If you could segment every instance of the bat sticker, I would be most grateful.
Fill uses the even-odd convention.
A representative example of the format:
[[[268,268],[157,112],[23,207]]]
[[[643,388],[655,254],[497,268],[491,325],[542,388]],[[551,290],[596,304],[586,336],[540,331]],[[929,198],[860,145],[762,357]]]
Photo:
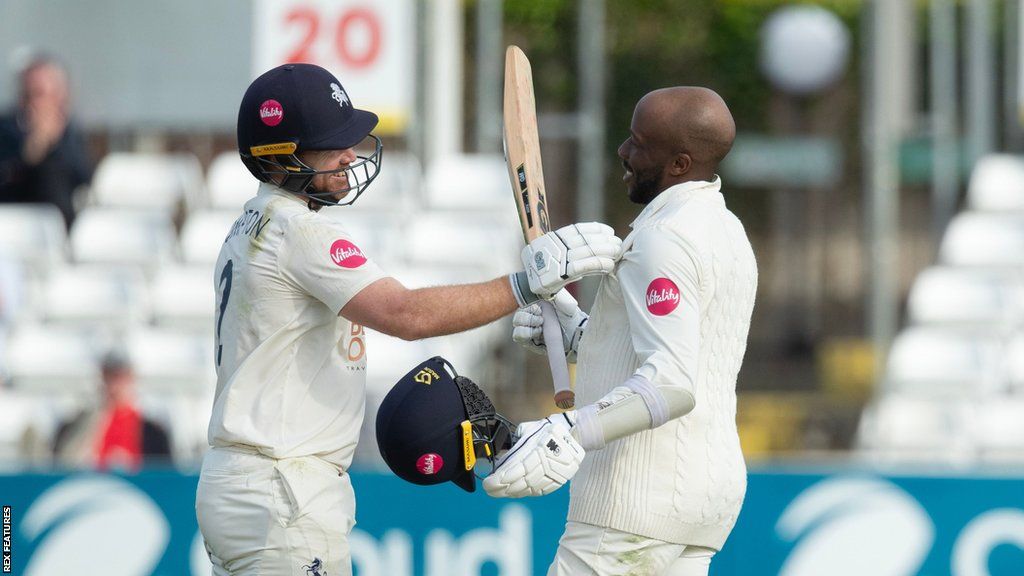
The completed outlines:
[[[527,221],[527,227],[530,228],[534,227],[533,221],[533,217],[528,197],[528,187],[524,164],[520,164],[517,168],[516,171],[525,212]]]
[[[546,233],[550,231],[551,229],[548,216],[544,202],[539,199],[536,206],[536,210],[538,214],[539,225],[541,232]]]

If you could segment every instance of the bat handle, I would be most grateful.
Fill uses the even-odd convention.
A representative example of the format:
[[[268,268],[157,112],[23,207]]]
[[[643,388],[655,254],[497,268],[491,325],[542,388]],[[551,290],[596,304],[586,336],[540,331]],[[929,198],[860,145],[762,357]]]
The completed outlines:
[[[554,397],[556,405],[562,409],[571,409],[574,405],[574,394],[570,387],[568,369],[561,330],[556,311],[551,302],[542,300],[540,304],[544,320],[543,331],[555,393]]]

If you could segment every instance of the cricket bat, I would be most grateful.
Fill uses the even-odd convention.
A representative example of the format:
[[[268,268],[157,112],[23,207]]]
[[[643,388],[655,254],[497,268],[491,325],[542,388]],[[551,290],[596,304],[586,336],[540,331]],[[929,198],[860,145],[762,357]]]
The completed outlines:
[[[527,243],[551,230],[542,167],[531,66],[527,57],[521,49],[513,45],[506,50],[504,83],[503,138],[506,162],[524,236]],[[555,309],[549,301],[540,301],[544,319],[543,333],[555,391],[554,400],[559,409],[568,409],[574,407],[574,394],[571,388],[560,326]]]

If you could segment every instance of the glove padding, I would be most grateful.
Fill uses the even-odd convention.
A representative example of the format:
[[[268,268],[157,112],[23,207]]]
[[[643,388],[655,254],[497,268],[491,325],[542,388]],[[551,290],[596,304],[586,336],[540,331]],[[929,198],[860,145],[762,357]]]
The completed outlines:
[[[571,422],[566,414],[558,413],[542,420],[523,423],[518,428],[519,440],[502,459],[493,473],[483,480],[483,484],[486,492],[493,497],[518,498],[529,496],[542,496],[557,490],[575,475],[585,455],[585,451],[573,437],[570,431]]]
[[[567,361],[571,363],[576,362],[579,343],[589,318],[587,314],[580,309],[577,302],[568,291],[564,289],[555,294],[553,302],[561,328],[563,343]],[[513,340],[527,349],[538,354],[546,354],[543,331],[543,315],[539,304],[532,304],[517,311],[513,318]]]
[[[541,298],[549,299],[567,284],[589,275],[606,274],[612,271],[621,251],[621,239],[615,236],[613,229],[605,224],[592,222],[569,225],[536,238],[523,249],[521,255],[531,291]]]

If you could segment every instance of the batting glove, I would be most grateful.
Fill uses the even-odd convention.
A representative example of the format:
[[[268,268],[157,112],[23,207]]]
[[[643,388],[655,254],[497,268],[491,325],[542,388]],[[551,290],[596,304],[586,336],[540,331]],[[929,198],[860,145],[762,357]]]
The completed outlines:
[[[570,433],[572,422],[567,414],[558,413],[542,420],[522,423],[517,430],[520,440],[508,451],[493,473],[483,480],[484,489],[491,497],[518,498],[529,496],[543,496],[555,491],[569,481],[576,473],[585,455],[585,451]]]
[[[577,302],[568,291],[564,289],[555,294],[553,302],[561,328],[563,343],[567,361],[575,364],[577,357],[578,347],[589,318],[587,314],[580,309]],[[517,311],[513,318],[513,330],[512,337],[514,341],[531,351],[540,354],[546,354],[543,331],[543,317],[540,306],[536,304],[532,304]]]
[[[524,272],[513,275],[512,286],[521,308],[540,298],[549,299],[566,285],[589,275],[606,274],[612,271],[621,251],[621,239],[615,236],[613,229],[605,224],[591,222],[570,225],[536,238],[523,249],[521,256],[525,268]],[[523,275],[528,282],[523,282]]]

